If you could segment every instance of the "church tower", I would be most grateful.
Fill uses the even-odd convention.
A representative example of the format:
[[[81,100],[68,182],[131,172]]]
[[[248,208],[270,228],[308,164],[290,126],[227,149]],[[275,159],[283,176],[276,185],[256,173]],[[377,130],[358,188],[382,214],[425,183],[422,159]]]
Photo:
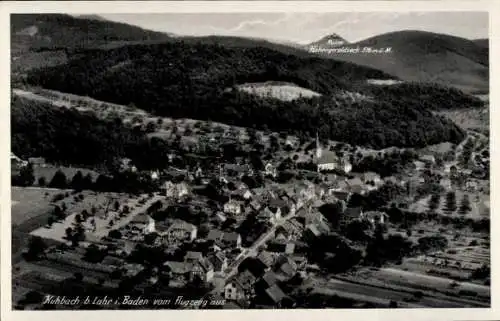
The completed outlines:
[[[319,139],[318,132],[316,132],[316,159],[319,160],[321,158],[322,154],[322,149]]]

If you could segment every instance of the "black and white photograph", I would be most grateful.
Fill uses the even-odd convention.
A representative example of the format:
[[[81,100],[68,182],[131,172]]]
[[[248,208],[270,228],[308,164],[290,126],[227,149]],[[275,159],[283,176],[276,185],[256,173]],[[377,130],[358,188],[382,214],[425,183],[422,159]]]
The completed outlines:
[[[210,310],[289,309],[432,309],[491,308],[489,45],[489,11],[438,11],[309,12],[297,11],[102,13],[95,4],[95,13],[10,13],[10,177],[11,281],[11,310]]]

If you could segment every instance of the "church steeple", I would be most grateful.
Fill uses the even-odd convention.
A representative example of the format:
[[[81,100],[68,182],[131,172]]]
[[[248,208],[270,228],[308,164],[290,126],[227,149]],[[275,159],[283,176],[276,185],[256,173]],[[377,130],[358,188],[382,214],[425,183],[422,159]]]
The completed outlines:
[[[316,157],[317,159],[321,158],[322,154],[322,147],[320,143],[319,138],[318,132],[316,132]]]

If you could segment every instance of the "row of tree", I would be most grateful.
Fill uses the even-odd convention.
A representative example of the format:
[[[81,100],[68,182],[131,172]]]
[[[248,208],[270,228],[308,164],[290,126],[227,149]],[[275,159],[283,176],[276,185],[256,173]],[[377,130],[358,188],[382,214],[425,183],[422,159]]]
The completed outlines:
[[[457,206],[456,193],[451,191],[446,193],[445,200],[444,212],[448,214],[452,214],[458,210],[461,215],[465,215],[469,213],[472,209],[470,199],[468,194],[464,194],[460,203],[460,206]],[[440,208],[441,204],[441,194],[432,194],[429,199],[429,203],[428,206],[430,211],[433,212]]]

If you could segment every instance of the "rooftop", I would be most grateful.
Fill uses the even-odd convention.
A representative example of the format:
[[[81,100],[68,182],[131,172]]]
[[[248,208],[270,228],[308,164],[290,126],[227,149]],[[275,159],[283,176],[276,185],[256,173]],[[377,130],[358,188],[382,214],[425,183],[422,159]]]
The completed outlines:
[[[362,212],[362,209],[359,207],[355,207],[353,208],[347,208],[344,213],[344,216],[354,218],[359,218]]]
[[[186,261],[190,260],[195,261],[201,261],[203,258],[203,254],[200,252],[188,251],[185,256],[184,259]]]
[[[163,264],[163,265],[169,267],[172,273],[176,274],[180,274],[189,273],[192,269],[192,265],[191,263],[183,262],[172,261],[168,261]]]
[[[266,284],[269,287],[273,286],[278,280],[275,273],[272,271],[267,271],[262,277],[262,279]]]
[[[238,239],[240,235],[239,234],[234,232],[229,232],[231,233],[223,233],[222,240],[226,242],[236,242]]]
[[[336,163],[338,162],[338,158],[336,154],[334,152],[330,151],[324,151],[321,156],[317,161],[317,162],[319,165],[326,164]]]
[[[131,222],[132,223],[146,224],[150,222],[150,220],[152,220],[151,216],[150,216],[146,214],[142,213],[143,214],[139,214],[134,217]]]
[[[285,294],[276,284],[266,290],[267,295],[276,303],[280,302],[280,301],[287,296]]]
[[[266,251],[262,251],[258,254],[257,259],[259,260],[267,266],[271,266],[272,265],[274,261],[274,257],[273,256],[270,252]]]
[[[175,229],[180,230],[178,229],[184,230],[188,232],[190,232],[196,229],[196,226],[190,223],[180,220],[174,220],[171,225],[170,224],[169,230],[173,230]]]
[[[208,234],[207,239],[211,241],[217,241],[221,239],[224,233],[223,231],[217,230],[213,229],[215,230],[210,230]]]
[[[307,230],[311,231],[315,236],[317,236],[321,235],[321,233],[317,227],[313,224],[309,224],[307,227]]]

